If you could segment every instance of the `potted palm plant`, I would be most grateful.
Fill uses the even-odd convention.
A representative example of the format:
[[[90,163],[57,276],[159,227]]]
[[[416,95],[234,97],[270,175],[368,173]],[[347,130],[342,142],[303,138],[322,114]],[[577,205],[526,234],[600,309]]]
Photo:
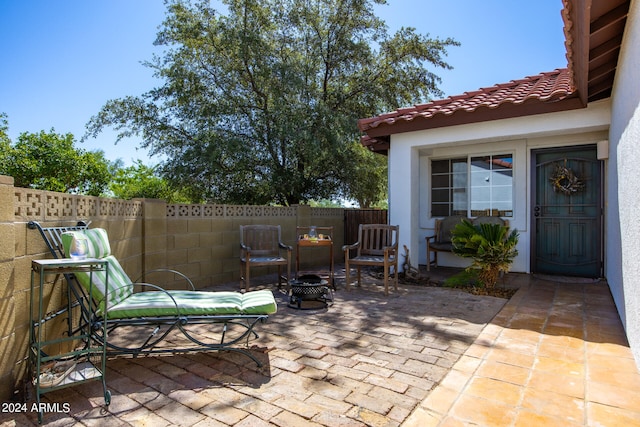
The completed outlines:
[[[473,224],[468,220],[462,220],[452,231],[453,252],[460,256],[473,259],[473,263],[467,269],[477,269],[477,278],[487,288],[493,288],[498,280],[500,273],[508,271],[518,253],[516,246],[520,235],[515,229],[509,234],[509,227],[499,224]]]

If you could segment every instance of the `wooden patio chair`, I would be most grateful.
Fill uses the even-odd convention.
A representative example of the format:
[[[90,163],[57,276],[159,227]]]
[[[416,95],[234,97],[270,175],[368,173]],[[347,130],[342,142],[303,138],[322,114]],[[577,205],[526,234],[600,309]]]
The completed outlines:
[[[464,216],[450,216],[443,219],[435,219],[435,234],[431,236],[426,236],[427,260],[427,271],[430,271],[431,265],[438,266],[438,252],[453,252],[453,247],[451,234],[455,226],[467,218]],[[509,225],[508,221],[496,216],[479,216],[471,220],[474,225],[483,224],[492,224]],[[431,255],[433,252],[433,261],[431,261]]]
[[[443,219],[436,219],[435,224],[435,234],[431,236],[426,236],[426,241],[427,255],[426,259],[427,263],[427,271],[430,271],[432,262],[436,268],[438,265],[438,252],[452,252],[453,246],[451,239],[452,238],[451,233],[454,227],[464,219],[467,218],[463,216],[450,216]],[[433,262],[431,260],[431,255],[433,252]]]
[[[349,291],[350,281],[350,267],[353,266],[357,267],[357,275],[358,287],[361,282],[361,266],[383,266],[385,295],[388,295],[388,279],[392,266],[394,275],[394,287],[397,292],[398,288],[398,242],[399,226],[395,225],[377,224],[360,224],[358,232],[358,241],[351,245],[347,245],[343,246],[345,258],[346,286]],[[356,249],[356,257],[350,258],[350,251]]]
[[[267,266],[277,266],[278,270],[278,285],[280,286],[283,280],[287,285],[291,277],[291,259],[292,247],[284,244],[281,240],[281,227],[278,225],[240,225],[240,265],[241,289],[249,289],[250,285],[250,271],[251,267]],[[282,267],[286,266],[287,272],[286,280],[282,276]]]

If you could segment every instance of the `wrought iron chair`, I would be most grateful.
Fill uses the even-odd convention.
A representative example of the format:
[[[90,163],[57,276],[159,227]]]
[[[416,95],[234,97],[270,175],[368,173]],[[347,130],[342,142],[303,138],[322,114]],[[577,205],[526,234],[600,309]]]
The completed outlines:
[[[350,283],[350,267],[353,266],[357,267],[357,276],[358,286],[361,282],[361,266],[383,266],[385,295],[388,295],[388,278],[393,266],[394,280],[394,287],[397,292],[398,286],[398,242],[399,226],[395,225],[377,224],[359,224],[358,241],[351,245],[347,245],[343,246],[345,258],[346,286],[348,291]],[[356,257],[350,258],[350,251],[356,249]]]
[[[240,263],[241,289],[249,289],[250,285],[250,271],[251,267],[269,266],[277,266],[278,270],[278,285],[281,286],[283,279],[286,286],[291,278],[291,259],[292,247],[284,244],[281,240],[281,227],[278,225],[240,225]],[[287,272],[286,280],[282,276],[282,267],[286,266]]]

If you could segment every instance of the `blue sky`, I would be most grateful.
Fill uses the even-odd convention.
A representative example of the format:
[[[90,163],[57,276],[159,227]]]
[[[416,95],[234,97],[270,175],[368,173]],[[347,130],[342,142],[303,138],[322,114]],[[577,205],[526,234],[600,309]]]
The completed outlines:
[[[157,0],[0,0],[0,111],[8,115],[10,136],[14,142],[20,133],[54,130],[60,134],[72,133],[79,142],[90,118],[97,113],[107,100],[141,94],[160,84],[142,63],[160,51],[152,43],[165,15],[164,1]],[[386,21],[391,33],[403,26],[415,27],[420,33],[442,38],[454,37],[462,46],[450,48],[446,60],[455,68],[450,71],[434,70],[443,79],[440,88],[449,96],[567,66],[561,15],[561,0],[516,1],[512,0],[388,0],[389,5],[376,7],[378,15]],[[102,149],[110,160],[121,159],[128,165],[138,158],[147,164],[156,164],[158,159],[149,158],[144,150],[138,149],[139,139],[127,139],[115,145],[115,132],[105,131],[98,137],[77,145],[87,150]]]

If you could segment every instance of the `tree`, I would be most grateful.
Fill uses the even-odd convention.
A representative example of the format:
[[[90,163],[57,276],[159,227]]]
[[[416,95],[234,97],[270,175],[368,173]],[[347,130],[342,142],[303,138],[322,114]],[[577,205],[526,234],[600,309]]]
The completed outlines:
[[[65,192],[98,196],[103,194],[111,178],[111,164],[104,156],[104,151],[87,151],[74,148],[74,136],[68,132],[66,135],[56,134],[53,128],[50,132],[30,133],[24,132],[18,136],[17,142],[13,145],[6,135],[6,118],[0,129],[0,142],[2,149],[0,156],[0,173],[14,177],[14,186],[61,192]]]
[[[388,184],[386,157],[371,152],[358,143],[352,143],[348,148],[351,152],[350,158],[349,179],[345,181],[345,198],[355,200],[360,208],[369,208],[378,205],[382,202],[387,200],[387,182]]]
[[[8,135],[8,121],[6,113],[0,113],[0,148],[6,149],[10,144],[10,139]]]
[[[119,139],[134,135],[142,135],[142,145],[154,154],[163,153],[168,160],[161,165],[163,173],[169,180],[206,200],[231,203],[270,203],[289,204],[353,194],[358,188],[352,181],[363,177],[353,157],[353,146],[358,140],[357,120],[405,104],[425,101],[433,94],[439,95],[438,77],[425,66],[450,68],[442,59],[447,46],[458,45],[453,39],[439,40],[416,34],[415,29],[405,27],[393,36],[388,36],[386,24],[373,13],[373,4],[386,4],[386,0],[223,0],[229,13],[222,15],[210,8],[207,1],[193,2],[176,0],[168,3],[168,13],[155,43],[166,47],[162,55],[146,63],[165,83],[141,96],[108,101],[87,125],[87,136],[94,136],[109,125],[118,130]]]
[[[149,166],[143,164],[139,159],[134,166],[119,168],[109,186],[109,188],[115,197],[120,199],[129,200],[135,198],[146,198],[163,199],[170,203],[190,203],[193,201],[171,188],[168,182],[157,174],[156,168]]]
[[[4,173],[7,168],[7,154],[11,149],[11,141],[8,135],[8,121],[6,113],[0,113],[0,173]]]

